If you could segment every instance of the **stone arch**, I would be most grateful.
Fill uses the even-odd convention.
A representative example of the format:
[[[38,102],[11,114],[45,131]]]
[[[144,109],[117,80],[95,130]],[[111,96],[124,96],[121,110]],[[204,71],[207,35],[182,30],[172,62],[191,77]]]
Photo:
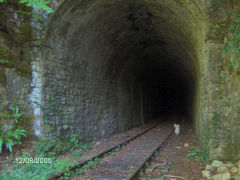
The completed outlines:
[[[53,49],[43,53],[44,60],[43,67],[44,71],[43,78],[43,102],[47,102],[51,90],[50,85],[54,87],[54,94],[58,102],[66,110],[69,121],[64,122],[60,118],[56,118],[51,122],[56,125],[60,131],[80,133],[86,140],[92,140],[98,137],[105,137],[117,132],[136,126],[153,118],[163,109],[173,108],[174,112],[181,112],[188,115],[197,124],[199,117],[199,77],[201,62],[205,58],[202,54],[202,47],[205,37],[205,33],[202,8],[200,4],[196,4],[192,1],[185,2],[167,1],[146,1],[142,0],[134,1],[119,0],[114,2],[105,0],[99,1],[89,0],[91,1],[64,1],[54,14],[49,24],[46,36],[46,44]],[[165,88],[171,89],[178,102],[178,107],[170,103],[169,107],[165,107],[163,102],[156,102],[157,98],[162,96],[158,93]],[[157,106],[164,106],[160,110]]]

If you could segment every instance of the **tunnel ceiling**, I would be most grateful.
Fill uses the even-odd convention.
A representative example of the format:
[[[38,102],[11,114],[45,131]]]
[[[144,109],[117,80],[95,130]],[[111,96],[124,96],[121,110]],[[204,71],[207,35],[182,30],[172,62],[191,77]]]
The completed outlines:
[[[59,124],[59,129],[63,129],[62,124],[67,123],[67,127],[72,127],[76,133],[80,134],[87,139],[91,140],[97,137],[102,137],[140,125],[156,117],[161,113],[187,113],[190,117],[194,116],[197,102],[196,93],[198,85],[199,57],[198,48],[203,39],[197,35],[202,35],[201,25],[198,18],[201,14],[197,6],[193,4],[194,0],[185,1],[175,0],[90,0],[75,1],[65,0],[52,17],[47,30],[45,42],[52,49],[44,52],[43,73],[43,101],[47,102],[51,89],[50,84],[53,84],[55,96],[61,105],[65,108],[69,115],[69,122],[63,122],[57,119],[54,123]]]
[[[65,1],[58,10],[54,16],[48,30],[47,39],[49,43],[57,49],[56,56],[60,57],[64,56],[70,59],[75,56],[78,60],[82,58],[88,59],[87,65],[94,59],[98,59],[99,63],[93,63],[89,66],[95,66],[95,74],[102,76],[112,77],[112,79],[119,79],[125,74],[134,73],[138,78],[158,69],[170,68],[176,74],[183,76],[195,78],[198,64],[195,55],[194,40],[195,42],[194,32],[199,30],[195,22],[190,9],[194,9],[196,14],[200,13],[199,9],[191,3],[187,6],[180,1],[168,0],[170,1],[150,0],[121,0],[113,1],[103,0],[99,1],[90,0],[88,1]]]

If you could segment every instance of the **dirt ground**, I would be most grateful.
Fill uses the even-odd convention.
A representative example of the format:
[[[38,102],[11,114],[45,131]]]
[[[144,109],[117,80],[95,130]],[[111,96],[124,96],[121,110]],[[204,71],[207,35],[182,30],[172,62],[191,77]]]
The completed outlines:
[[[191,159],[186,157],[186,155],[192,152],[191,147],[199,147],[193,128],[188,124],[181,124],[181,133],[179,137],[174,134],[170,137],[168,142],[165,147],[159,150],[155,155],[152,161],[151,161],[146,165],[145,170],[140,173],[139,180],[148,180],[152,179],[159,180],[203,180],[201,172],[204,169],[205,165],[197,159]],[[76,178],[74,179],[87,180],[92,180],[86,177],[91,176],[93,170],[92,168],[86,169],[84,173]],[[96,165],[94,171],[99,171],[95,169],[97,168],[102,169]],[[106,140],[106,142],[110,143],[110,140]]]
[[[182,179],[189,180],[200,180],[204,179],[201,174],[201,172],[204,168],[204,164],[196,159],[190,159],[185,156],[191,152],[192,152],[191,147],[199,147],[193,128],[188,124],[181,124],[181,132],[180,136],[172,135],[169,140],[165,147],[159,150],[157,154],[146,168],[145,171],[140,179],[156,179],[160,178],[164,176],[165,180],[172,179],[178,180]],[[150,176],[152,178],[146,178]]]
[[[25,151],[31,153],[33,149],[34,145],[34,141],[30,140],[26,140],[25,142],[20,145],[18,145],[14,146],[13,151],[11,154],[10,152],[5,150],[4,148],[4,150],[0,155],[0,171],[4,168],[9,166],[13,164],[16,158],[22,157],[22,152]]]
[[[199,161],[195,159],[191,159],[186,157],[187,154],[191,152],[191,147],[199,147],[194,132],[193,128],[188,124],[182,124],[181,127],[181,132],[180,136],[172,135],[169,140],[165,147],[160,150],[153,159],[146,167],[144,172],[141,173],[140,180],[155,179],[160,179],[165,177],[165,180],[173,179],[178,180],[182,179],[189,180],[199,180],[203,179],[201,176],[201,172],[204,168],[204,165]],[[139,132],[146,128],[146,126],[142,126],[123,133],[117,134],[107,139],[104,139],[90,144],[90,150],[82,157],[75,160],[82,161],[89,158],[91,156],[98,153],[123,140]],[[11,165],[17,157],[21,157],[21,153],[23,150],[26,151],[31,152],[34,145],[34,141],[27,141],[20,145],[14,148],[14,153],[5,152],[0,155],[0,170],[4,167]],[[71,157],[71,153],[66,155],[63,155],[63,157]],[[87,169],[87,171],[91,171],[91,169]]]

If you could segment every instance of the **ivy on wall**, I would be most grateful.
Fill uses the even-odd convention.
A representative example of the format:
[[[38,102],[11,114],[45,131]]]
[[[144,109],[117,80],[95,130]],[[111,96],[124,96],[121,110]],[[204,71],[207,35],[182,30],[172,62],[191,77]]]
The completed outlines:
[[[232,10],[229,9],[230,5],[227,8],[226,3],[220,0],[213,0],[211,1],[210,2],[211,6],[210,7],[210,12],[211,16],[215,17],[215,18],[219,16],[220,18],[215,19],[214,21],[210,23],[210,31],[208,37],[208,38],[217,42],[220,42],[222,46],[222,51],[223,55],[232,57],[230,58],[231,60],[230,62],[231,66],[240,70],[240,5],[239,1],[235,0],[233,0],[229,2],[232,8]],[[228,14],[228,18],[222,18],[221,20],[221,15],[225,15],[223,14]]]
[[[53,13],[53,9],[48,6],[51,1],[52,0],[19,0],[19,4],[24,4],[29,7],[35,8],[36,9],[40,9],[45,11],[49,13]],[[0,2],[7,2],[7,0],[0,0]]]
[[[223,44],[223,54],[225,55],[229,55],[233,56],[231,63],[233,66],[234,67],[238,67],[240,70],[240,7],[239,7],[234,11],[233,15],[233,19],[229,26],[228,25],[228,29],[231,33],[231,34],[230,38]]]

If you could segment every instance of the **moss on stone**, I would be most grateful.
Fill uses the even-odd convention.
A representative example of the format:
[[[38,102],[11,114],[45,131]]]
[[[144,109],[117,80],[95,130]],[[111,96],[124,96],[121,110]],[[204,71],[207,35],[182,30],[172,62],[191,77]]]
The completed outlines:
[[[21,76],[28,77],[26,78],[31,78],[31,73],[32,71],[30,62],[32,61],[28,58],[25,58],[25,57],[24,53],[20,55],[17,55],[17,53],[13,51],[13,52],[9,53],[11,52],[6,51],[2,48],[0,48],[0,60],[3,60],[1,61],[0,62],[0,67],[10,68],[15,69],[17,73]]]
[[[2,67],[0,67],[0,86],[1,84],[4,88],[6,84],[5,85],[6,79],[6,77]]]
[[[26,41],[32,41],[33,40],[32,31],[32,27],[30,25],[26,24],[20,24],[20,28],[23,33],[23,40]]]
[[[33,137],[33,128],[32,130],[33,125],[33,121],[34,117],[33,115],[25,114],[21,117],[21,120],[19,124],[20,125],[23,127],[24,127],[25,131],[26,129],[28,133],[27,134],[27,139],[32,139]]]
[[[0,48],[0,59],[3,59],[10,60],[10,53],[6,51],[2,48]],[[0,64],[2,64],[1,62]]]
[[[234,145],[231,143],[227,144],[223,149],[224,153],[224,159],[229,160],[235,159],[234,158],[235,154],[233,153],[235,148],[234,149]]]

